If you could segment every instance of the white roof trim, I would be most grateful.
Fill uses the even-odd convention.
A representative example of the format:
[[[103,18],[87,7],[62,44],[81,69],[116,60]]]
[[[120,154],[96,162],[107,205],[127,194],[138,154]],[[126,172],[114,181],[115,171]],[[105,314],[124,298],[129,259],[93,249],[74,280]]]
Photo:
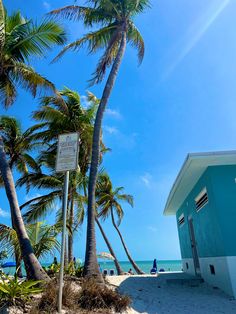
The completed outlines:
[[[236,165],[236,151],[221,151],[223,152],[218,152],[196,153],[188,154],[180,171],[172,187],[167,200],[164,211],[164,215],[174,215],[199,179],[204,172],[209,166],[228,165]]]

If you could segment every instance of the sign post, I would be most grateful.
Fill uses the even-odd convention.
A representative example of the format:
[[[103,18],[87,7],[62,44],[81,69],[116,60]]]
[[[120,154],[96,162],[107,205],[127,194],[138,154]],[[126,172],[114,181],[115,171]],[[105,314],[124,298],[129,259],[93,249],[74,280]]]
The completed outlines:
[[[56,172],[64,172],[65,174],[64,178],[63,197],[63,204],[62,208],[63,212],[63,225],[61,245],[60,269],[59,280],[59,285],[58,306],[58,312],[61,313],[62,311],[62,302],[63,286],[64,264],[64,256],[65,250],[66,232],[67,210],[68,199],[69,177],[69,171],[78,169],[79,142],[79,133],[69,133],[67,134],[59,135],[58,140],[57,156],[56,165]]]

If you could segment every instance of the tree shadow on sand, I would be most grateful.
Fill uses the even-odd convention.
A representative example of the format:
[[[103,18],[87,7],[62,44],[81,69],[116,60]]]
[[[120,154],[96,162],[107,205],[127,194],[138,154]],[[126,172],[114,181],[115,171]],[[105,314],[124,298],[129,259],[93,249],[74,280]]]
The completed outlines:
[[[177,281],[173,280],[176,276],[166,273],[159,276],[146,277],[144,276],[130,276],[121,283],[119,287],[119,291],[130,296],[132,300],[132,308],[139,313],[158,314],[187,314],[192,313],[196,314],[209,313],[225,313],[230,314],[236,313],[236,301],[225,294],[222,291],[209,286],[205,283],[196,282],[190,278],[187,280],[182,280],[180,274],[177,274]]]

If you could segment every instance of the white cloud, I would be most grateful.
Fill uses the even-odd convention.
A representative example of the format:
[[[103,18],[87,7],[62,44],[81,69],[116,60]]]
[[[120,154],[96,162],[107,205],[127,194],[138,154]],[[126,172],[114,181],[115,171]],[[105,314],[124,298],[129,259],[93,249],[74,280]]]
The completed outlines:
[[[3,210],[3,209],[0,208],[0,217],[5,217],[3,218],[8,217],[10,216],[8,212]]]
[[[152,176],[150,176],[152,175],[146,172],[144,175],[140,176],[141,181],[143,182],[146,187],[150,187],[151,183]]]
[[[48,12],[51,8],[51,4],[49,2],[45,1],[43,1],[43,6]]]
[[[147,229],[152,232],[157,232],[157,228],[152,226],[148,226]]]
[[[109,116],[113,117],[117,119],[120,119],[122,117],[119,111],[110,109],[109,108],[105,110],[107,111],[105,112],[107,116]]]
[[[112,134],[117,134],[119,132],[117,128],[115,127],[111,127],[106,125],[105,124],[103,128],[107,133]]]

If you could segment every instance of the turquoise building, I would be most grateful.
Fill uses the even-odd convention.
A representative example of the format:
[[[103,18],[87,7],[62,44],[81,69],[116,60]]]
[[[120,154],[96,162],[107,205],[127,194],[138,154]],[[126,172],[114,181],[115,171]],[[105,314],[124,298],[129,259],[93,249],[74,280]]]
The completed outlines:
[[[176,215],[183,267],[184,272],[194,275],[200,276],[212,286],[220,288],[228,294],[236,298],[236,151],[230,151],[226,152],[202,153],[189,154],[186,159],[174,183],[167,200],[164,212],[165,215]]]

